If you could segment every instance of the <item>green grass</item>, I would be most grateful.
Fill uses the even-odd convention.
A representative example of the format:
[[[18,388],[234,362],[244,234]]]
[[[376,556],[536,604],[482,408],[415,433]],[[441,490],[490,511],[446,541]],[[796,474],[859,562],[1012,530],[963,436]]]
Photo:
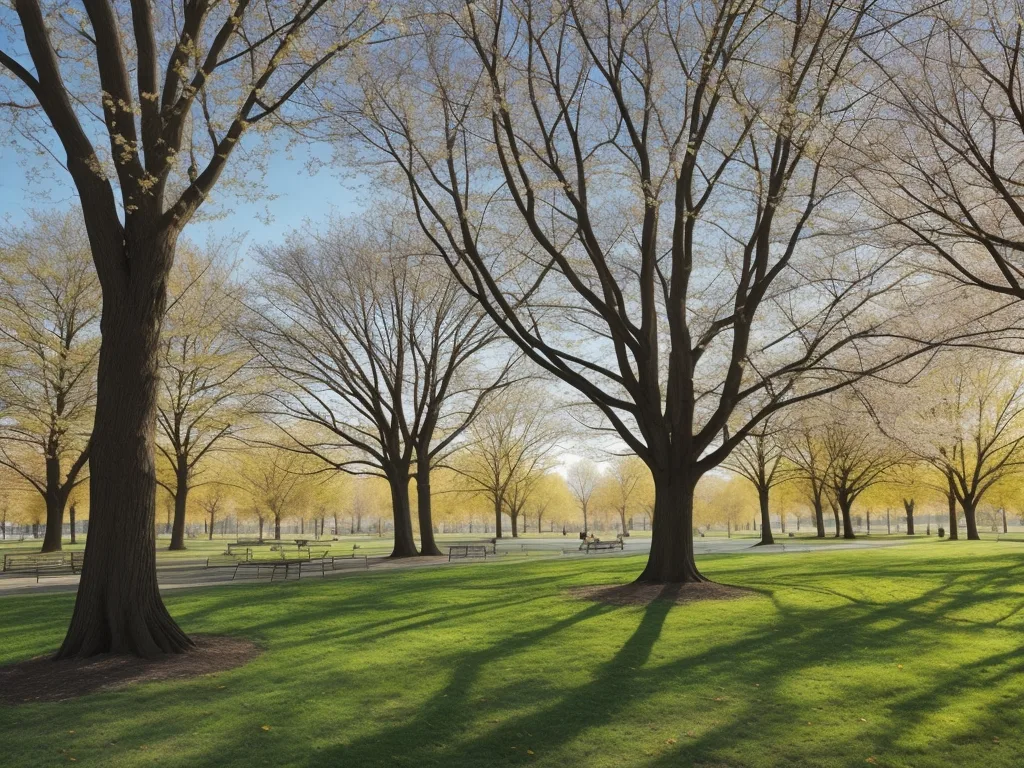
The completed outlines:
[[[0,708],[0,763],[13,766],[58,765],[131,766],[520,766],[846,766],[986,766],[1024,765],[1024,549],[1015,543],[933,543],[873,550],[706,557],[699,564],[715,579],[755,590],[747,599],[673,606],[659,600],[646,607],[617,607],[570,600],[564,590],[573,585],[629,581],[643,564],[640,558],[548,560],[371,573],[332,579],[177,592],[166,596],[171,610],[189,632],[236,634],[257,639],[267,651],[243,668],[190,681],[147,684],[67,702]],[[0,664],[26,658],[58,645],[70,613],[71,594],[0,598]]]

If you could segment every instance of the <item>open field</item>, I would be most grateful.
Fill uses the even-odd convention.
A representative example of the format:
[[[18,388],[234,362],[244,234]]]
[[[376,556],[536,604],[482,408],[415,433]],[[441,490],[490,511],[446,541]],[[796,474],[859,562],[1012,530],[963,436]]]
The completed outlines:
[[[907,548],[701,557],[701,567],[717,580],[753,590],[744,599],[623,607],[580,601],[565,594],[571,586],[629,581],[643,564],[637,557],[558,560],[372,573],[334,580],[182,591],[166,596],[172,612],[190,633],[238,635],[258,641],[265,653],[242,668],[183,682],[150,683],[64,702],[0,708],[0,753],[8,765],[211,765],[415,765],[772,766],[776,765],[1017,766],[1024,763],[1024,579],[1024,549],[1009,543],[932,543]],[[73,595],[57,594],[0,599],[0,664],[24,659],[57,646],[66,627]]]

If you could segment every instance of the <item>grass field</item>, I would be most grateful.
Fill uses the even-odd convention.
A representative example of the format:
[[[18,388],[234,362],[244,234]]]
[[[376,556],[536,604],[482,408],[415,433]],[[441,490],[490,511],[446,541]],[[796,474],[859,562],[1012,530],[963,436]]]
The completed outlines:
[[[700,566],[717,580],[755,591],[740,600],[622,607],[578,601],[564,594],[570,586],[629,581],[643,565],[640,558],[550,560],[383,572],[334,579],[176,592],[166,598],[172,611],[190,633],[238,634],[259,640],[265,654],[241,668],[185,682],[151,683],[65,702],[0,708],[0,765],[361,766],[732,766],[1021,766],[1024,756],[1024,549],[1016,543],[931,542],[915,546],[852,551],[705,557]],[[0,663],[24,659],[57,646],[67,623],[72,594],[0,598]]]

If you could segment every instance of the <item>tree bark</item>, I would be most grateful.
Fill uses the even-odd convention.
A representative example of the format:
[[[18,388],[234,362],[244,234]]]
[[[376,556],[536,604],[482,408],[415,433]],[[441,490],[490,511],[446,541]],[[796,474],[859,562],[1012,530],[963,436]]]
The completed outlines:
[[[696,479],[687,479],[682,471],[670,471],[654,474],[655,494],[655,510],[652,525],[651,548],[647,564],[637,581],[647,583],[692,583],[706,581],[695,565],[693,542],[693,495]]]
[[[770,545],[775,543],[771,527],[769,504],[769,492],[767,488],[758,488],[758,492],[761,528],[761,539],[758,545]]]
[[[69,508],[69,517],[70,539],[70,544],[76,544],[76,504],[73,502]],[[1005,526],[1005,511],[1004,513],[1004,528]]]
[[[977,502],[973,500],[969,502],[965,501],[962,505],[966,524],[968,540],[980,540],[980,535],[977,526],[976,512]]]
[[[840,518],[840,512],[836,503],[830,502],[830,506],[834,517],[834,523],[835,531],[834,538],[840,538],[842,528]]]
[[[184,541],[188,492],[189,494],[189,481],[187,473],[187,468],[182,465],[183,461],[179,456],[179,465],[176,471],[176,480],[174,500],[174,512],[169,549],[171,551],[181,551],[186,549]]]
[[[915,535],[914,522],[914,513],[916,504],[914,500],[904,500],[904,506],[906,514],[907,535]]]
[[[214,536],[215,510],[210,509],[210,514],[208,540],[212,541]]]
[[[494,495],[495,532],[495,538],[502,538],[502,512],[503,500],[502,495],[499,493]]]
[[[820,498],[816,498],[813,503],[814,513],[815,517],[816,533],[816,538],[825,538],[825,528],[823,512],[823,505]]]
[[[442,554],[436,543],[433,531],[429,460],[417,462],[416,480],[417,484],[417,497],[418,517],[420,533],[420,556],[438,556]]]
[[[417,550],[412,528],[408,481],[408,474],[404,472],[404,477],[389,479],[389,484],[391,489],[394,527],[394,546],[390,557],[394,558],[407,557],[413,557],[419,554]],[[380,533],[380,521],[378,521],[378,533]]]
[[[46,479],[45,497],[46,517],[46,527],[41,552],[53,552],[62,550],[62,535],[64,512],[66,501],[66,494],[61,487],[60,468],[60,461],[58,457],[52,456],[47,456],[45,461]]]
[[[92,243],[94,254],[99,246],[107,247],[106,259],[139,266],[135,269],[118,270],[104,281],[95,420],[90,453],[90,525],[80,583],[72,619],[57,658],[87,657],[103,653],[131,653],[145,657],[188,650],[194,645],[168,614],[159,593],[156,576],[155,509],[156,505],[155,422],[159,375],[158,340],[166,302],[166,278],[173,260],[174,240],[166,237],[132,241],[133,233],[127,232],[126,243]]]
[[[1005,507],[1001,507],[1002,527],[1002,531],[1004,534],[1008,533],[1007,517]]]
[[[843,539],[856,539],[852,521],[851,508],[851,504],[840,501],[839,506],[842,517],[843,535]]]

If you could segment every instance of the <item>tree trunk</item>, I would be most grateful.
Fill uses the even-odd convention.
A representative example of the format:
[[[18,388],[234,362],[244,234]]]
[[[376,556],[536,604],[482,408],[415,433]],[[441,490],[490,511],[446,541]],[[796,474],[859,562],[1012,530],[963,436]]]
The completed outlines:
[[[655,508],[652,528],[651,547],[647,565],[637,581],[648,583],[689,583],[706,581],[697,568],[694,559],[693,536],[693,495],[696,479],[686,479],[683,471],[670,471],[654,473],[655,495]]]
[[[966,501],[962,504],[967,531],[967,540],[981,540],[977,526],[976,511],[977,502],[973,500],[969,502]]]
[[[837,504],[833,502],[830,502],[830,506],[834,517],[834,522],[835,532],[834,537],[838,539],[841,535],[841,530],[842,528],[840,520],[840,513]]]
[[[407,473],[399,473],[402,477],[389,480],[392,498],[394,529],[394,545],[391,557],[395,558],[417,556],[418,554],[412,528],[410,504]],[[380,520],[378,520],[378,535],[380,535]]]
[[[518,511],[510,510],[509,514],[510,518],[512,538],[518,538],[518,516],[519,518]]]
[[[420,533],[420,556],[438,556],[442,554],[437,545],[434,537],[432,517],[430,480],[430,469],[429,460],[417,462],[416,480],[417,486],[417,497],[418,517]]]
[[[1008,533],[1007,517],[1005,507],[1001,507],[1002,527],[1002,531],[1004,534]],[[71,541],[74,541],[73,537]]]
[[[279,513],[275,511],[274,514],[274,538],[277,542],[281,540],[281,517]]]
[[[907,535],[915,535],[914,524],[914,512],[916,504],[914,500],[904,500],[904,506],[906,514]]]
[[[502,513],[503,499],[502,494],[498,493],[494,495],[495,532],[495,538],[502,538]]]
[[[816,538],[825,538],[825,527],[823,513],[823,505],[820,498],[815,498],[813,502],[813,506],[815,518],[816,532]]]
[[[64,511],[66,498],[61,488],[60,467],[59,458],[48,456],[45,463],[46,467],[46,484],[45,495],[46,517],[46,527],[41,552],[53,552],[62,550],[62,535]]]
[[[769,490],[766,488],[758,488],[759,507],[760,511],[761,539],[758,545],[770,545],[775,543],[771,527],[769,504]]]
[[[209,529],[208,540],[212,541],[214,536],[215,514],[215,510],[211,509],[210,512]]]
[[[856,539],[853,526],[851,512],[851,504],[840,501],[839,506],[842,517],[843,535],[843,539]]]
[[[187,470],[184,465],[184,460],[179,456],[179,466],[176,471],[176,480],[174,502],[174,512],[169,549],[171,551],[180,551],[185,550],[185,529],[187,505],[187,500],[189,489]]]
[[[72,503],[69,508],[70,544],[76,544],[76,504]],[[1005,526],[1005,511],[1004,513],[1004,528]]]
[[[954,494],[951,489],[947,494],[949,517],[949,540],[959,540],[958,529],[958,524],[956,508],[956,499]]]
[[[158,347],[160,327],[166,303],[166,278],[173,260],[173,238],[134,240],[138,253],[120,243],[93,243],[94,254],[103,244],[112,250],[102,254],[107,260],[136,265],[131,271],[121,268],[104,283],[95,417],[90,456],[90,523],[80,583],[72,620],[57,658],[88,657],[103,653],[131,653],[145,657],[186,650],[194,645],[168,614],[159,593],[156,576],[155,510],[156,503],[155,420],[159,375]],[[132,233],[125,233],[126,242],[132,243]]]

